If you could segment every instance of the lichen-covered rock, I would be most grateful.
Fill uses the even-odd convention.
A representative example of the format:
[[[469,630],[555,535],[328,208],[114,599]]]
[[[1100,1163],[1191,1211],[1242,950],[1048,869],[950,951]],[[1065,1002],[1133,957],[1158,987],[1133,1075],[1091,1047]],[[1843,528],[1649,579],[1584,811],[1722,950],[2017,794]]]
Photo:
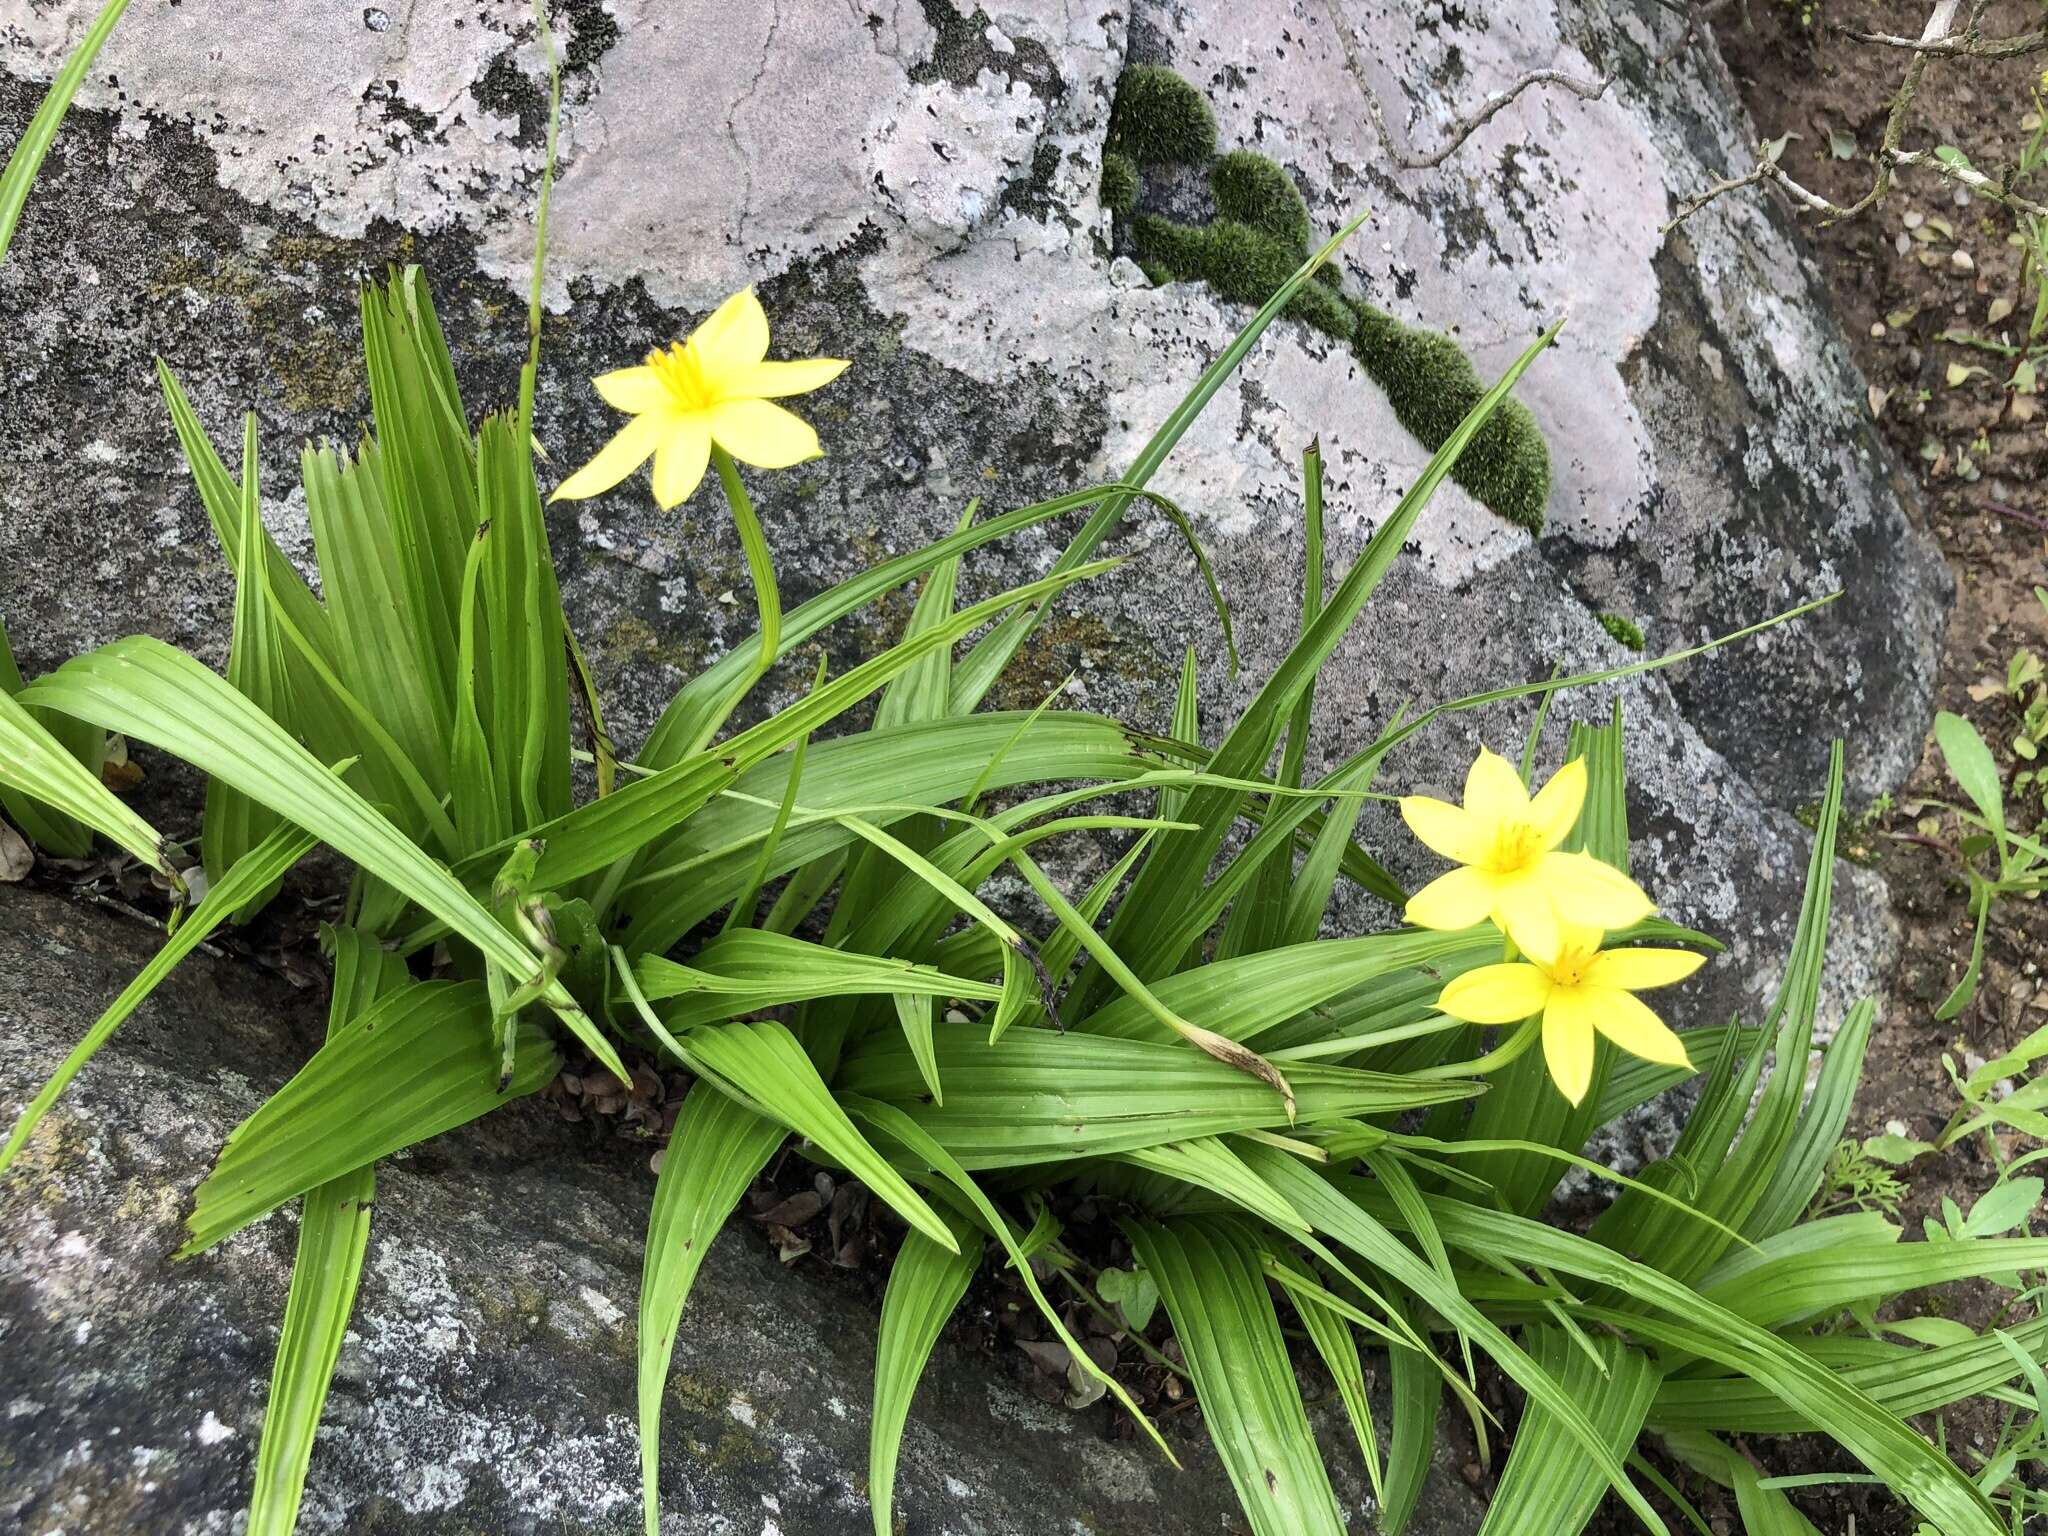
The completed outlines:
[[[1746,158],[1752,134],[1708,38],[1659,65],[1685,21],[1656,0],[1413,6],[1402,0],[1218,0],[797,5],[761,0],[573,0],[559,7],[569,63],[537,433],[556,466],[580,462],[615,426],[585,381],[676,335],[738,284],[759,282],[783,350],[852,358],[844,378],[806,403],[830,457],[751,481],[792,598],[948,529],[970,496],[1004,508],[1117,473],[1249,314],[1208,282],[1153,283],[1116,249],[1101,186],[1114,106],[1155,65],[1192,86],[1216,132],[1182,96],[1176,156],[1251,150],[1285,170],[1319,235],[1365,204],[1376,216],[1343,255],[1343,290],[1409,326],[1446,335],[1489,378],[1560,312],[1571,322],[1520,388],[1552,470],[1540,541],[1448,484],[1325,681],[1320,760],[1351,750],[1399,706],[1631,659],[1597,616],[1626,613],[1654,651],[1681,647],[1839,588],[1846,599],[1793,627],[1626,688],[1639,871],[1673,913],[1726,933],[1732,954],[1693,986],[1690,1018],[1756,1008],[1781,966],[1805,840],[1794,813],[1819,798],[1829,737],[1848,735],[1855,797],[1895,785],[1918,759],[1947,580],[1863,411],[1863,392],[1790,220],[1762,194],[1725,197],[1667,236],[1673,203]],[[138,627],[221,655],[229,589],[153,392],[150,353],[177,367],[217,437],[253,406],[270,466],[268,513],[288,551],[307,552],[304,510],[283,472],[305,435],[356,433],[365,411],[352,302],[357,277],[400,259],[427,267],[473,410],[513,391],[545,106],[525,0],[427,0],[386,12],[137,0],[60,137],[0,284],[0,602],[29,671]],[[1320,437],[1328,467],[1332,562],[1340,570],[1429,457],[1345,340],[1284,318],[1251,354],[1155,482],[1195,517],[1237,608],[1249,680],[1263,676],[1295,632],[1302,449]],[[752,626],[740,551],[711,492],[672,515],[632,485],[550,516],[568,604],[622,740],[645,730],[678,680]],[[1076,697],[1163,726],[1184,645],[1202,650],[1205,718],[1220,718],[1233,694],[1190,560],[1162,515],[1141,509],[1113,545],[1136,559],[1064,606],[999,697],[1029,704],[1072,671]],[[63,0],[0,30],[0,120],[18,125],[92,5]],[[1548,87],[1525,91],[1436,167],[1403,171],[1372,125],[1376,101],[1401,145],[1426,156],[1456,117],[1535,67],[1616,78],[1597,101]],[[1526,706],[1444,721],[1384,770],[1382,788],[1448,787],[1478,733],[1507,746],[1528,723]],[[1868,989],[1891,947],[1872,881],[1854,879],[1830,976],[1843,993]],[[1066,529],[1044,529],[969,567],[970,593],[1043,569]],[[1147,189],[1176,175],[1175,223],[1213,200],[1204,169],[1144,166]],[[900,623],[900,603],[827,638],[835,669]],[[1405,875],[1425,871],[1399,830],[1371,816],[1364,826]],[[799,657],[762,692],[787,699],[816,665]],[[1608,708],[1604,693],[1561,700],[1553,720]]]
[[[24,1536],[230,1533],[241,1528],[294,1244],[291,1215],[276,1216],[196,1260],[173,1266],[187,1195],[234,1124],[295,1070],[321,1037],[317,1002],[236,961],[195,955],[75,1082],[0,1185],[0,1527]],[[432,1536],[640,1532],[633,1325],[651,1180],[645,1155],[526,1103],[381,1164],[364,1279],[312,1460],[300,1531]],[[840,1536],[872,1529],[864,1495],[876,1306],[859,1282],[832,1284],[785,1270],[756,1234],[733,1229],[712,1247],[686,1313],[667,1397],[663,1443],[664,1528],[678,1536]],[[991,1358],[942,1341],[914,1402],[896,1485],[899,1529],[913,1536],[1029,1536],[1082,1528],[1148,1536],[1236,1530],[1236,1505],[1204,1435],[1184,1422],[1171,1432],[1182,1474],[1143,1445],[1106,1440],[1104,1409],[1072,1414],[1031,1399]],[[0,885],[0,1121],[8,1122],[91,1019],[148,958],[157,936],[106,912]],[[1424,1494],[1422,1536],[1468,1536],[1478,1525],[1477,1498],[1448,1470]],[[1365,1518],[1356,1452],[1331,1439],[1347,1507]]]

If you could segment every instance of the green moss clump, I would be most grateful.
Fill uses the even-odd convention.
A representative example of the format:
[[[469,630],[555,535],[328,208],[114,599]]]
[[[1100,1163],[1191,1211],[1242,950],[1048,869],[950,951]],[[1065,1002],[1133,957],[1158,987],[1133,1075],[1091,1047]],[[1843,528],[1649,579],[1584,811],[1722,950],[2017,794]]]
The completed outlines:
[[[1621,614],[1602,611],[1595,616],[1603,629],[1620,645],[1633,652],[1642,652],[1646,647],[1645,637],[1637,624]]]
[[[1406,327],[1366,302],[1357,301],[1354,349],[1362,367],[1383,387],[1399,422],[1431,452],[1441,446],[1485,393],[1486,386],[1456,340],[1440,333]],[[1532,414],[1517,400],[1505,400],[1472,439],[1452,471],[1453,478],[1496,515],[1535,534],[1541,534],[1550,488],[1548,448]]]
[[[1114,213],[1128,215],[1135,205],[1139,190],[1139,174],[1137,164],[1127,155],[1112,150],[1104,153],[1099,186],[1099,193],[1102,204]]]
[[[1120,75],[1110,117],[1108,147],[1141,165],[1156,163],[1198,164],[1207,160],[1215,153],[1216,129],[1213,113],[1200,91],[1176,73],[1162,66],[1139,65],[1128,68]]]
[[[1286,171],[1279,164],[1251,150],[1236,150],[1222,156],[1211,170],[1211,187],[1220,217],[1243,224],[1279,242],[1299,259],[1306,256],[1310,239],[1310,220],[1305,201]]]
[[[1141,259],[1138,264],[1142,273],[1154,287],[1164,286],[1177,280],[1175,274],[1161,262]]]
[[[1158,214],[1138,214],[1132,221],[1131,236],[1141,263],[1148,272],[1156,268],[1166,273],[1169,280],[1192,280],[1205,276],[1207,231],[1201,228],[1179,224]]]
[[[1290,278],[1302,257],[1260,231],[1242,223],[1221,219],[1206,227],[1181,225],[1156,215],[1144,214],[1133,220],[1132,236],[1148,275],[1155,265],[1176,280],[1203,280],[1226,300],[1261,307]],[[1299,289],[1282,312],[1339,340],[1351,341],[1356,320],[1342,296],[1313,282]]]

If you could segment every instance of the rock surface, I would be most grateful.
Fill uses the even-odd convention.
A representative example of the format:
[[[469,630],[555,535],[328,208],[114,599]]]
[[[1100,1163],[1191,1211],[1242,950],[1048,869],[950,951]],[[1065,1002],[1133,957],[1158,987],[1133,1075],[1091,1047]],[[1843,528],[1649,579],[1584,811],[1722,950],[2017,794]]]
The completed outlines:
[[[558,465],[586,457],[616,421],[583,381],[676,334],[738,284],[761,283],[782,351],[853,358],[847,377],[808,403],[831,456],[797,472],[753,477],[789,593],[798,596],[948,527],[970,494],[1003,508],[1114,474],[1248,314],[1197,283],[1153,287],[1118,250],[1096,187],[1115,80],[1130,62],[1169,63],[1209,99],[1223,149],[1253,147],[1289,170],[1321,230],[1368,203],[1377,216],[1343,255],[1346,288],[1412,323],[1453,332],[1489,374],[1559,312],[1572,322],[1521,388],[1550,445],[1555,485],[1538,541],[1447,485],[1327,678],[1323,757],[1344,753],[1399,705],[1626,659],[1595,619],[1614,610],[1671,650],[1840,588],[1845,600],[1794,627],[1623,689],[1642,732],[1630,752],[1642,869],[1673,913],[1729,933],[1735,950],[1701,1007],[1754,1006],[1780,965],[1805,837],[1789,813],[1818,799],[1829,737],[1850,737],[1853,800],[1895,785],[1918,758],[1947,580],[1863,411],[1864,394],[1791,224],[1766,198],[1729,196],[1665,235],[1674,203],[1742,159],[1751,130],[1709,39],[1674,52],[1680,18],[1653,0],[1444,6],[1356,0],[834,5],[778,0],[568,0],[557,6],[568,77],[538,435]],[[311,554],[302,497],[285,491],[292,447],[311,434],[354,435],[365,413],[352,288],[391,260],[426,265],[475,410],[512,391],[545,113],[526,0],[444,0],[307,15],[258,0],[136,0],[58,142],[0,283],[0,603],[29,671],[139,627],[221,656],[229,588],[154,392],[149,353],[177,367],[218,439],[254,408],[270,462],[268,515],[288,551]],[[1193,512],[1236,605],[1252,680],[1290,639],[1299,554],[1298,454],[1319,433],[1329,462],[1334,562],[1348,558],[1427,458],[1343,346],[1291,320],[1275,326],[1155,482]],[[633,486],[551,514],[570,607],[624,740],[646,727],[677,682],[751,626],[740,551],[711,493],[670,515]],[[1114,542],[1138,561],[1068,606],[1000,695],[1023,703],[1077,668],[1076,698],[1163,724],[1181,649],[1201,650],[1211,719],[1233,693],[1183,546],[1148,512]],[[0,123],[21,123],[91,5],[63,0],[0,26]],[[1482,733],[1504,746],[1527,726],[1526,707],[1436,726],[1382,784],[1445,787]],[[1855,881],[1833,976],[1840,995],[1869,990],[1893,946],[1872,881]],[[1595,100],[1553,86],[1528,90],[1430,169],[1457,116],[1535,67],[1613,83]],[[976,564],[969,593],[1042,569],[1063,532],[1046,530]],[[892,610],[829,641],[840,661],[898,621]],[[1366,822],[1402,874],[1425,873],[1403,836]],[[1559,714],[1605,713],[1605,697],[1578,695]],[[801,658],[767,692],[796,687],[814,663]]]
[[[239,1530],[295,1240],[291,1216],[275,1217],[196,1260],[172,1267],[187,1195],[232,1127],[300,1064],[319,1039],[320,1019],[304,995],[233,960],[194,956],[91,1064],[0,1184],[0,1526],[27,1536]],[[531,1107],[514,1107],[382,1165],[365,1275],[311,1468],[301,1531],[407,1533],[640,1531],[633,1322],[651,1181],[644,1155]],[[839,1536],[872,1529],[864,1495],[876,1308],[857,1284],[831,1284],[782,1268],[756,1233],[733,1229],[710,1250],[679,1339],[663,1434],[664,1529],[709,1535]],[[1183,1425],[1172,1434],[1182,1475],[1138,1445],[1105,1440],[1106,1416],[1043,1407],[981,1355],[943,1341],[914,1403],[898,1480],[899,1529],[916,1536],[1021,1536],[1086,1528],[1144,1536],[1236,1530],[1235,1503],[1204,1435]],[[0,886],[0,1118],[8,1120],[157,942],[142,926],[51,897]],[[1446,1468],[1424,1496],[1422,1536],[1462,1536],[1478,1526],[1477,1498]],[[1340,1478],[1348,1508],[1363,1515],[1357,1477]],[[1332,1452],[1334,1468],[1356,1467],[1356,1450]]]

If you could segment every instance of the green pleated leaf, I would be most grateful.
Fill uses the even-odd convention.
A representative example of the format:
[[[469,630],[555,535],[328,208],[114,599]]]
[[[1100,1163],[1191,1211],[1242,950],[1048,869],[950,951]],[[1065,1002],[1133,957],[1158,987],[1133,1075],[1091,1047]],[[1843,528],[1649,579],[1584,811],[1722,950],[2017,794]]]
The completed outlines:
[[[2023,1369],[1996,1332],[1926,1349],[1849,1335],[1793,1340],[1796,1345],[1888,1410],[1904,1418],[1936,1411],[2019,1378]],[[1650,1421],[1657,1429],[1700,1430],[1746,1434],[1791,1434],[1824,1431],[1825,1427],[1790,1409],[1764,1387],[1737,1375],[1684,1376],[1664,1382],[1650,1411]],[[2013,1327],[2005,1337],[2035,1364],[2048,1362],[2048,1319],[2036,1319]]]
[[[870,1438],[868,1491],[876,1536],[893,1536],[893,1486],[901,1441],[915,1389],[944,1325],[960,1301],[980,1262],[981,1236],[969,1223],[949,1222],[959,1252],[947,1250],[915,1231],[908,1234],[892,1265],[884,1295],[876,1348],[875,1384]]]
[[[1222,1219],[1186,1219],[1167,1224],[1132,1221],[1123,1225],[1135,1253],[1157,1285],[1194,1383],[1211,1437],[1256,1536],[1341,1536],[1346,1528],[1305,1411],[1256,1248],[1240,1227]]]
[[[1523,1265],[1540,1266],[1607,1286],[1630,1302],[1630,1311],[1581,1302],[1578,1315],[1637,1333],[1645,1338],[1711,1360],[1764,1386],[1790,1409],[1813,1420],[1946,1536],[1999,1536],[1998,1520],[1980,1490],[1900,1418],[1781,1337],[1652,1266],[1625,1258],[1597,1242],[1527,1219],[1433,1196],[1430,1214],[1451,1247]],[[2004,1247],[2007,1269],[2040,1268],[2048,1257],[2048,1240],[1978,1240],[1913,1246],[1928,1254],[1921,1279],[1868,1286],[1837,1303],[1986,1271],[1982,1252],[1948,1272],[1940,1258],[1951,1247]],[[1368,1188],[1348,1183],[1346,1193],[1379,1216],[1399,1221],[1390,1204]],[[1315,1222],[1315,1212],[1260,1159],[1255,1162]]]
[[[519,1025],[513,1079],[500,1091],[500,1055],[493,1044],[488,996],[482,983],[424,982],[388,995],[327,1042],[301,1071],[230,1135],[213,1171],[195,1194],[186,1243],[175,1257],[191,1257],[264,1216],[291,1198],[538,1090],[558,1073],[562,1057],[543,1031],[529,1023]]]
[[[1220,1137],[1203,1137],[1117,1153],[1119,1160],[1233,1202],[1281,1230],[1302,1237],[1311,1231],[1298,1212],[1264,1180],[1251,1171]]]
[[[1481,1530],[1481,1536],[1579,1536],[1607,1491],[1606,1479],[1576,1451],[1573,1437],[1543,1408],[1533,1406],[1520,1425]],[[1527,1329],[1523,1338],[1531,1356],[1583,1405],[1615,1455],[1626,1458],[1634,1446],[1662,1375],[1646,1354],[1605,1333],[1585,1345],[1561,1328],[1545,1326]]]
[[[293,826],[279,827],[234,866],[220,882],[210,887],[206,896],[94,1024],[20,1116],[0,1156],[0,1173],[10,1166],[37,1125],[71,1081],[173,969],[231,915],[261,891],[273,888],[286,872],[313,847],[313,839]]]
[[[267,716],[289,728],[295,714],[285,671],[282,635],[272,616],[272,604],[263,562],[246,560],[237,575],[231,641],[226,681]],[[218,880],[278,826],[278,814],[220,777],[210,777],[207,784],[201,846],[208,879]],[[256,421],[252,412],[245,417],[238,525],[244,550],[262,539]],[[274,889],[257,892],[234,916],[245,920],[273,896]]]
[[[1385,1515],[1387,1497],[1376,1432],[1367,1395],[1363,1366],[1351,1324],[1344,1316],[1309,1292],[1289,1287],[1288,1296],[1335,1385],[1356,1438],[1374,1497]],[[1412,1351],[1395,1350],[1396,1355]]]
[[[1734,1492],[1745,1536],[1820,1536],[1820,1532],[1801,1514],[1781,1490],[1761,1487],[1761,1478],[1745,1454],[1704,1433],[1685,1432],[1663,1436],[1665,1446],[1680,1462]]]
[[[157,745],[266,805],[412,899],[522,983],[540,976],[540,961],[451,875],[355,791],[334,776],[255,705],[193,659],[149,637],[131,637],[74,659],[24,690],[34,701]],[[612,1044],[557,982],[542,993],[549,1007],[622,1082],[629,1077]]]
[[[263,1422],[248,1523],[248,1536],[292,1536],[316,1431],[349,1320],[365,1254],[375,1190],[375,1165],[364,1165],[310,1190],[304,1197],[292,1277]],[[380,999],[411,984],[404,962],[359,930],[346,928],[328,931],[335,964],[327,1036],[333,1039]]]
[[[649,1001],[669,1003],[660,1012],[674,1031],[808,999],[850,995],[995,1000],[1001,990],[990,983],[951,975],[911,961],[832,949],[790,936],[738,928],[706,945],[687,965],[655,956],[643,956],[635,965],[635,975]]]
[[[858,1178],[911,1225],[942,1246],[952,1247],[951,1232],[904,1178],[864,1138],[842,1110],[795,1036],[782,1024],[770,1021],[709,1026],[691,1031],[682,1041],[689,1065],[760,1112],[787,1126]]]
[[[663,1397],[682,1312],[704,1258],[726,1220],[751,1183],[786,1138],[785,1128],[706,1083],[697,1083],[687,1094],[658,1176],[648,1230],[639,1307],[638,1392],[644,1515],[648,1536],[659,1536],[659,1438]]]
[[[1288,1125],[1280,1097],[1257,1079],[1181,1045],[1116,1039],[1019,1026],[991,1045],[977,1026],[940,1023],[935,1028],[937,1064],[948,1088],[944,1105],[930,1103],[922,1072],[908,1046],[894,1033],[872,1035],[849,1054],[836,1079],[837,1089],[897,1105],[970,1171],[1105,1155],[1208,1135]],[[1290,1073],[1301,1126],[1347,1116],[1392,1113],[1464,1097],[1475,1090],[1464,1083],[1415,1081],[1348,1069],[1296,1065]]]
[[[10,797],[3,808],[31,835],[53,833],[55,841],[45,844],[55,852],[77,844],[64,822],[39,821],[36,806],[102,833],[143,863],[175,880],[160,834],[105,787],[96,771],[84,764],[57,735],[11,693],[0,688],[0,785],[37,803],[25,808]]]
[[[10,787],[0,771],[0,812],[32,843],[57,857],[82,858],[91,852],[93,829],[86,823]],[[92,776],[99,777],[105,756],[106,736],[98,727],[46,712],[31,717],[42,730]],[[25,684],[14,659],[4,623],[0,621],[0,696],[13,697]]]

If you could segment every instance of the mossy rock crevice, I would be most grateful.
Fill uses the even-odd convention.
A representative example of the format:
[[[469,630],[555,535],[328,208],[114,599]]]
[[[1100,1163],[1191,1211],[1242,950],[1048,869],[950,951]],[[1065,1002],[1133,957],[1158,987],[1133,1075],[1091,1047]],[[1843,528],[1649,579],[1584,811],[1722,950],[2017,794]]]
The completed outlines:
[[[1134,65],[1119,78],[1103,160],[1100,193],[1146,277],[1156,285],[1172,281],[1204,281],[1224,300],[1255,307],[1264,305],[1306,259],[1314,234],[1306,200],[1285,167],[1252,149],[1238,149],[1216,156],[1214,117],[1199,89],[1163,65]],[[1352,347],[1361,368],[1383,388],[1399,423],[1433,454],[1486,393],[1487,385],[1456,340],[1444,333],[1406,326],[1364,300],[1344,296],[1342,270],[1327,263],[1289,301],[1282,313]],[[1450,476],[1496,516],[1537,536],[1543,531],[1552,478],[1547,445],[1529,408],[1509,397],[1470,441]],[[1206,223],[1182,223],[1157,211],[1159,202],[1140,212],[1145,186],[1144,166],[1205,165],[1215,216]],[[1169,202],[1185,216],[1192,211],[1180,202]]]

